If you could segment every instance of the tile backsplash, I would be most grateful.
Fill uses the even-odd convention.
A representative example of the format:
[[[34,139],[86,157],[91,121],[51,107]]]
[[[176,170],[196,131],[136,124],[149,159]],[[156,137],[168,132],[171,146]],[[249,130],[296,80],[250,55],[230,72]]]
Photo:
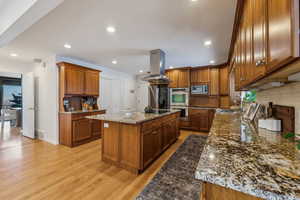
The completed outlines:
[[[295,107],[295,125],[296,133],[300,133],[300,82],[296,82],[298,83],[292,83],[278,88],[274,88],[262,91],[257,92],[257,102],[268,106],[268,102],[272,102],[275,104],[280,105],[291,106]]]

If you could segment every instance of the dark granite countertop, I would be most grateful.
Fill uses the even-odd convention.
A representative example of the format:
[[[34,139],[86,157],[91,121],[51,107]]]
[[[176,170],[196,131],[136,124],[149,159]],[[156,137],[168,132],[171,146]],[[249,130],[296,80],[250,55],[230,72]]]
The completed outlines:
[[[283,138],[279,133],[271,132],[264,129],[257,130],[251,124],[241,121],[241,113],[219,113],[217,112],[206,144],[197,167],[195,175],[197,179],[228,188],[264,199],[275,200],[300,200],[300,151],[296,149],[296,146],[294,142]]]
[[[106,114],[90,116],[86,117],[86,118],[90,119],[107,121],[124,123],[129,124],[137,124],[155,119],[161,117],[179,112],[181,112],[177,110],[166,110],[166,111],[159,113],[160,112],[155,113],[135,112],[122,112],[114,114]]]

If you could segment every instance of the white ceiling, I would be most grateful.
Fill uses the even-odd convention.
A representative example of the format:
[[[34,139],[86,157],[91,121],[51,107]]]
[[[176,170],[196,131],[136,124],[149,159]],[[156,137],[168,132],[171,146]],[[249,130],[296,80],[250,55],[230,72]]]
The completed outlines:
[[[166,60],[167,66],[197,66],[208,65],[210,60],[215,60],[216,64],[226,62],[228,55],[233,27],[236,4],[236,0],[199,0],[195,2],[188,0],[107,0],[65,0],[64,2],[6,46],[0,49],[0,57],[8,57],[12,51],[20,55],[16,59],[24,61],[30,61],[34,58],[42,58],[50,54],[74,57],[118,70],[133,74],[138,73],[141,69],[145,71],[149,69],[149,50],[160,48],[166,52]],[[110,34],[106,32],[106,26],[116,26],[116,33]],[[202,44],[207,40],[212,40],[212,47],[206,47]],[[72,44],[72,49],[66,49],[62,46],[66,43]],[[111,64],[114,59],[118,61],[117,65]]]

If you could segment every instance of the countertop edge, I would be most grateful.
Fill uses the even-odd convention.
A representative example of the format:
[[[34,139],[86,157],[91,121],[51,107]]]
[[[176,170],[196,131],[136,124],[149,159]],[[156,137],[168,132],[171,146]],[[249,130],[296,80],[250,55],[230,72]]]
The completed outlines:
[[[119,123],[130,124],[135,125],[143,123],[149,121],[165,116],[170,115],[176,113],[180,113],[180,111],[178,110],[174,111],[172,111],[167,113],[161,114],[158,116],[151,118],[143,120],[141,120],[133,122],[128,121],[124,120],[118,120],[102,119],[101,119],[94,117],[98,115],[91,116],[87,116],[86,118],[91,119],[102,121],[106,121]]]

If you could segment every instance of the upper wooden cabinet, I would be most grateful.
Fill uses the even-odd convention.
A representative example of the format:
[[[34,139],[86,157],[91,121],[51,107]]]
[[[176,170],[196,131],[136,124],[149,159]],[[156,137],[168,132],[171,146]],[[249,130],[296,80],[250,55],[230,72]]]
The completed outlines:
[[[86,71],[85,74],[85,89],[84,94],[94,96],[99,96],[99,83],[100,85],[99,78],[99,72],[97,71]]]
[[[209,69],[210,73],[210,95],[214,96],[215,95],[219,95],[219,84],[220,86],[219,77],[219,68],[211,68]]]
[[[197,68],[191,69],[191,84],[193,85],[197,85],[199,83],[204,83],[202,82],[208,83],[209,81],[209,68],[205,67],[201,68]]]
[[[70,67],[65,69],[65,82],[64,80],[65,88],[65,94],[69,94],[80,95],[84,93],[84,88],[85,72],[81,69],[73,68]]]
[[[229,77],[228,66],[227,66],[220,68],[220,95],[229,95]]]
[[[296,1],[300,0],[267,0],[268,14],[268,37],[269,39],[268,44],[269,54],[267,66],[268,71],[272,71],[276,69],[290,60],[294,58],[294,45],[300,45],[295,43],[293,36],[295,33],[299,37],[298,33],[299,27],[294,27],[294,21],[299,20],[299,15],[297,19],[295,17],[295,12],[299,13],[299,10],[295,11],[294,10],[294,5]]]
[[[267,76],[274,71],[284,66],[299,57],[299,36],[298,32],[299,28],[299,10],[296,10],[298,2],[298,0],[247,0],[239,2],[243,5],[243,10],[240,21],[234,51],[234,57],[232,60],[235,72],[235,82],[237,90],[241,90],[254,83],[258,80]]]
[[[255,79],[264,76],[266,72],[267,56],[267,5],[266,0],[252,0],[252,6],[253,28],[253,53],[253,65],[253,79]]]
[[[62,62],[63,63],[58,63],[59,68],[60,90],[60,96],[63,97],[67,95],[68,96],[72,96],[76,95],[81,96],[81,95],[88,96],[99,96],[100,71],[86,68],[84,67],[68,63]]]
[[[189,88],[190,86],[190,70],[188,69],[182,69],[184,70],[179,70],[178,73],[178,88]]]
[[[184,68],[180,69],[168,70],[166,71],[166,75],[170,80],[169,88],[189,88],[190,86],[190,69],[188,68]]]

